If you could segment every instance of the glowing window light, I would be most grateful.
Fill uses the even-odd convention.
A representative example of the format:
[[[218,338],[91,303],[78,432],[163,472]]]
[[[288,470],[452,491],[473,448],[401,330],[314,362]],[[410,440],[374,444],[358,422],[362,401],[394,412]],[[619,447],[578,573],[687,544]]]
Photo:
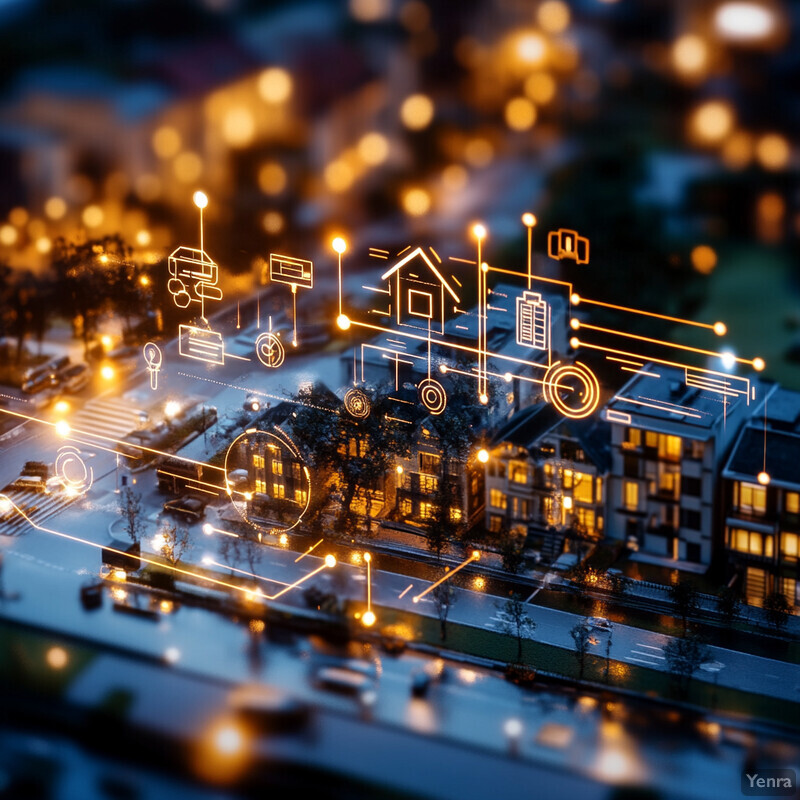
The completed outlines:
[[[401,106],[400,113],[401,120],[406,127],[412,130],[422,130],[430,124],[434,115],[434,105],[431,99],[427,96],[423,94],[415,94],[406,98]]]
[[[751,42],[765,39],[771,36],[775,31],[777,19],[773,10],[758,2],[737,1],[722,3],[716,10],[713,17],[713,23],[716,30],[722,37],[735,41]]]
[[[504,114],[506,123],[511,130],[520,131],[528,130],[533,126],[536,121],[537,115],[536,108],[530,100],[524,97],[514,97],[506,104]]]
[[[257,86],[259,94],[265,102],[276,104],[285,102],[291,95],[293,86],[291,77],[287,71],[278,67],[272,67],[263,71],[259,77]]]
[[[408,190],[402,195],[402,203],[405,213],[411,216],[421,216],[427,213],[431,206],[431,199],[429,194],[426,190],[416,187]]]
[[[547,0],[539,6],[537,13],[537,20],[542,29],[549,33],[561,33],[569,26],[570,20],[570,13],[569,8],[566,3],[561,0]]]
[[[389,152],[389,143],[386,137],[377,132],[370,132],[361,137],[358,143],[357,150],[359,155],[364,162],[371,166],[376,166],[382,163],[388,158]]]
[[[63,198],[56,196],[52,196],[44,203],[44,212],[47,217],[52,220],[59,220],[65,216],[67,209],[67,205]]]

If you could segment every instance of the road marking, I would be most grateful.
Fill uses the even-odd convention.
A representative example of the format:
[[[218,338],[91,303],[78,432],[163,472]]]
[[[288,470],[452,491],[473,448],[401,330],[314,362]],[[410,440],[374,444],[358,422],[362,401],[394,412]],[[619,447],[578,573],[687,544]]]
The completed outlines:
[[[654,658],[662,660],[665,660],[665,656],[647,653],[635,650],[632,650],[631,653],[638,655],[644,656],[648,658]]]
[[[539,587],[532,592],[524,602],[529,603],[536,595],[540,591],[542,587]]]
[[[637,645],[636,646],[654,650],[660,651],[664,648],[661,647],[653,646],[641,643],[637,643]]]
[[[413,582],[406,587],[406,589],[399,595],[398,599],[402,599],[402,598],[413,586]]]
[[[653,667],[658,666],[658,662],[645,661],[641,659],[636,658],[630,655],[627,660],[644,664],[648,666]]]

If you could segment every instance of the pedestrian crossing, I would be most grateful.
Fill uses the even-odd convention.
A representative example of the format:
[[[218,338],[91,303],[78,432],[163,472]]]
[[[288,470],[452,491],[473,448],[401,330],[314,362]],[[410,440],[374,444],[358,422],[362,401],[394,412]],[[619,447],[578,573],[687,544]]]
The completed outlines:
[[[12,502],[7,503],[0,499],[0,536],[16,536],[34,529],[28,519],[39,525],[58,513],[77,498],[60,491],[47,494],[16,490],[5,490],[2,494]],[[18,513],[17,509],[24,513]]]
[[[96,399],[88,402],[68,420],[71,427],[77,434],[95,434],[112,439],[120,439],[140,426],[140,410],[121,399]]]

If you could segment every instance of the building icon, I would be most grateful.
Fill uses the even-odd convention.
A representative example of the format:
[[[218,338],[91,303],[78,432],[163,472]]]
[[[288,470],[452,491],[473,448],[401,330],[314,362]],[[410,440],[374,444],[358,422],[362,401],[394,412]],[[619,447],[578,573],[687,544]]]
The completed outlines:
[[[525,291],[516,301],[516,340],[518,344],[541,350],[549,350],[549,308],[547,302],[543,300],[541,294],[529,291]]]

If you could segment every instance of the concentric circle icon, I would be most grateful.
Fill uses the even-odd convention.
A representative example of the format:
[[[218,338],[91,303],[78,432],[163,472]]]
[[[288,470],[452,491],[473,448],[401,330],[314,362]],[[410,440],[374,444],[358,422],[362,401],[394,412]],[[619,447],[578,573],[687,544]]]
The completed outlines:
[[[61,447],[58,451],[54,467],[55,475],[69,495],[76,495],[85,494],[91,487],[93,483],[93,471],[91,467],[87,466],[78,449],[73,446],[68,445]]]
[[[444,387],[437,381],[430,378],[426,378],[418,384],[418,392],[420,400],[427,410],[434,415],[440,415],[445,409],[447,401],[447,396]]]
[[[264,332],[258,336],[255,342],[255,352],[260,362],[265,366],[271,368],[277,368],[283,363],[285,356],[285,351],[282,343],[277,335],[271,332]]]
[[[556,362],[548,368],[543,381],[543,392],[545,400],[553,405],[562,415],[575,419],[582,419],[592,414],[599,404],[600,394],[599,384],[596,375],[580,361],[569,365]]]
[[[346,393],[344,397],[344,404],[345,408],[350,415],[357,419],[364,419],[368,417],[371,411],[371,403],[367,394],[361,390],[356,388],[351,388]]]

